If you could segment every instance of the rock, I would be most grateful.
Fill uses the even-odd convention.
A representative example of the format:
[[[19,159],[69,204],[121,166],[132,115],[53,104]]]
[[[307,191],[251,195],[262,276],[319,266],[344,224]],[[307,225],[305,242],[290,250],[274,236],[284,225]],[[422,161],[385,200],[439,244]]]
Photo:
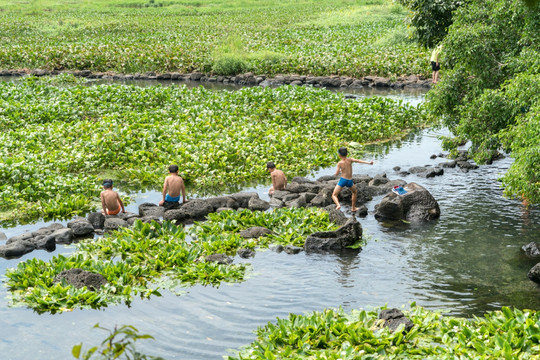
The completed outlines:
[[[530,269],[527,275],[530,280],[540,284],[540,263],[538,263]]]
[[[53,236],[49,235],[40,235],[28,240],[26,240],[32,243],[36,250],[37,249],[44,249],[42,250],[52,251],[56,249],[56,244],[55,239]]]
[[[381,221],[390,220],[405,220],[414,223],[421,223],[439,218],[440,214],[440,209],[438,203],[426,189],[415,183],[409,183],[404,187],[407,193],[403,195],[398,195],[391,192],[382,199],[381,203],[376,206],[375,218]]]
[[[247,239],[252,238],[259,238],[267,235],[274,234],[274,232],[264,227],[250,227],[250,228],[243,230],[239,231],[239,235]]]
[[[195,72],[190,75],[190,80],[195,81],[199,81],[204,75],[204,74],[197,72]]]
[[[311,200],[310,204],[317,207],[325,207],[329,205],[333,204],[333,202],[332,198],[331,198],[334,187],[332,186],[330,187],[326,187],[321,189],[317,195]]]
[[[217,196],[219,197],[214,197],[206,199],[206,202],[209,204],[216,210],[219,208],[227,207],[228,208],[234,208],[232,209],[238,208],[238,204],[232,197],[228,196]]]
[[[168,210],[164,213],[163,218],[165,220],[180,222],[189,222],[195,220],[204,220],[209,213],[214,212],[214,208],[207,201],[199,199],[194,199],[185,203],[180,209]]]
[[[413,167],[408,170],[409,173],[415,174],[420,177],[429,178],[442,175],[444,174],[444,170],[442,168],[436,167],[427,166],[423,167],[417,166],[418,167]]]
[[[361,206],[357,208],[359,209],[356,211],[356,215],[359,217],[366,217],[368,214],[368,210],[366,206],[364,205]]]
[[[457,164],[458,163],[454,160],[451,161],[445,162],[443,162],[438,164],[439,167],[446,168],[455,168]]]
[[[284,249],[285,248],[281,245],[280,244],[270,247],[270,251],[271,250],[277,253],[281,253]]]
[[[116,217],[127,221],[128,219],[136,217],[138,217],[140,216],[136,214],[131,212],[126,212],[124,213],[120,212]]]
[[[300,194],[298,193],[312,192],[317,193],[319,190],[319,186],[315,185],[316,184],[304,183],[290,183],[287,187],[287,191],[292,192],[290,193],[295,193]]]
[[[248,209],[254,211],[264,211],[270,208],[270,204],[268,202],[261,199],[257,197],[253,197],[249,200],[248,205]]]
[[[297,254],[303,250],[303,248],[290,245],[286,245],[284,249],[284,252],[288,254]]]
[[[347,220],[347,222],[341,227],[335,231],[319,232],[309,235],[306,240],[304,247],[306,251],[338,251],[343,250],[353,245],[362,238],[362,227],[354,217]]]
[[[280,199],[278,200],[283,200],[283,199],[286,195],[291,194],[287,191],[277,190],[273,192],[272,197],[273,198]]]
[[[314,184],[315,182],[304,177],[300,177],[296,176],[291,181],[291,183],[304,184]]]
[[[270,206],[276,208],[280,208],[284,206],[284,205],[283,201],[279,200],[278,198],[272,197],[269,203]]]
[[[386,183],[390,180],[386,177],[386,174],[377,174],[373,179],[369,181],[368,185],[371,186],[378,186]]]
[[[338,78],[340,77],[323,77],[319,82],[320,85],[324,87],[340,87],[341,85],[341,80]]]
[[[245,248],[240,248],[242,249],[238,249],[237,254],[242,258],[247,258],[254,257],[255,255],[255,251],[251,249]]]
[[[12,237],[7,240],[6,245],[8,245],[8,244],[20,241],[27,240],[31,239],[33,236],[32,232],[25,232],[25,233],[18,235]]]
[[[306,207],[308,203],[306,198],[305,194],[302,194],[295,199],[290,201],[285,202],[285,206],[291,208],[299,208]]]
[[[469,170],[476,169],[480,168],[478,166],[467,161],[456,161],[457,166],[462,169],[467,169]]]
[[[234,209],[232,208],[225,207],[221,207],[215,210],[217,211],[215,212],[219,213],[225,211],[234,211]]]
[[[94,229],[93,225],[86,219],[84,218],[80,218],[75,220],[68,223],[67,226],[73,230],[73,235],[76,236],[83,236],[88,235],[94,232]]]
[[[125,220],[119,218],[115,218],[109,217],[105,220],[104,226],[104,230],[106,231],[110,231],[117,230],[122,227],[128,227],[128,222]]]
[[[255,192],[240,192],[231,195],[232,199],[234,199],[238,204],[238,206],[244,208],[248,208],[249,200],[253,197],[259,198],[258,194]]]
[[[8,240],[7,239],[7,237],[5,233],[4,232],[0,232],[0,241]]]
[[[35,250],[35,246],[31,242],[22,240],[23,241],[15,241],[9,244],[3,245],[0,246],[0,257],[9,258],[16,258],[21,256],[34,250]]]
[[[436,159],[437,157],[437,155],[436,154],[432,154],[430,157],[430,159]]]
[[[287,195],[283,196],[281,199],[282,201],[286,203],[293,200],[298,198],[301,195],[298,193],[287,193]]]
[[[327,182],[333,180],[339,180],[339,176],[327,175],[326,175],[317,179],[317,182]]]
[[[215,262],[219,264],[227,265],[232,263],[233,261],[234,260],[230,257],[224,254],[213,254],[205,257],[205,261],[208,262]]]
[[[86,271],[78,268],[72,268],[74,269],[65,270],[54,277],[53,283],[61,283],[63,279],[67,283],[77,288],[81,288],[86,286],[89,290],[94,291],[98,290],[108,282],[105,277],[100,274]]]
[[[525,245],[521,248],[525,253],[526,256],[530,258],[535,258],[540,257],[540,243],[534,242],[530,242],[530,243]]]
[[[165,211],[166,209],[155,204],[151,203],[144,203],[140,205],[139,204],[138,211],[139,209],[139,214],[141,217],[150,216],[160,217],[164,216]]]
[[[161,206],[163,207],[165,211],[173,209],[179,209],[182,205],[179,201],[177,202],[169,202],[165,201]]]
[[[369,183],[373,178],[368,175],[353,175],[352,179],[354,184],[362,183],[369,184]]]
[[[309,203],[314,199],[316,195],[315,193],[307,192],[306,193],[302,193],[299,195],[305,197],[306,202]]]
[[[396,166],[392,169],[396,172],[398,172],[402,169],[401,168],[400,166]]]
[[[69,228],[65,228],[63,229],[59,229],[53,232],[51,235],[54,238],[56,243],[60,243],[64,244],[69,243],[73,240],[73,230]]]
[[[89,214],[88,214],[87,218],[88,220],[92,225],[94,229],[103,229],[105,221],[105,216],[100,211],[98,212],[93,212]]]
[[[328,212],[329,218],[329,220],[334,223],[338,225],[343,225],[347,222],[348,218],[344,215],[342,211],[338,210],[336,210],[335,205],[329,205],[324,208],[324,211]]]
[[[402,324],[405,326],[403,332],[406,333],[410,331],[413,327],[414,323],[405,316],[400,310],[394,308],[392,309],[388,309],[382,310],[378,318],[384,320],[384,327],[388,327],[392,333],[393,332],[396,331],[398,327]]]

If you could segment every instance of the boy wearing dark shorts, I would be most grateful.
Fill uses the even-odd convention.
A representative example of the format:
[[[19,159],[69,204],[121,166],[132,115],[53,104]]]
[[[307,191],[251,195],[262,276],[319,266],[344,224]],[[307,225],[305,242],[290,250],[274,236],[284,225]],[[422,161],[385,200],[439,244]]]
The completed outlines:
[[[340,210],[341,206],[338,199],[338,196],[341,191],[343,187],[347,187],[351,189],[352,195],[352,202],[351,211],[355,212],[359,209],[356,208],[357,193],[357,189],[353,182],[352,177],[352,163],[360,163],[373,165],[375,163],[372,161],[365,161],[352,158],[347,158],[348,151],[344,146],[337,151],[341,160],[338,162],[336,171],[335,176],[338,176],[341,172],[341,177],[333,192],[332,197],[333,200],[336,205],[336,210]]]

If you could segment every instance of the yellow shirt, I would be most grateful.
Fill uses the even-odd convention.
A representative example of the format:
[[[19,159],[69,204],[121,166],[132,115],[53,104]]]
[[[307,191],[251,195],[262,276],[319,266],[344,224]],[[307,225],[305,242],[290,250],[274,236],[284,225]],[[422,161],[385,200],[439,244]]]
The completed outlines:
[[[431,56],[431,60],[430,61],[434,62],[438,62],[439,55],[442,48],[442,45],[438,45],[433,51]]]

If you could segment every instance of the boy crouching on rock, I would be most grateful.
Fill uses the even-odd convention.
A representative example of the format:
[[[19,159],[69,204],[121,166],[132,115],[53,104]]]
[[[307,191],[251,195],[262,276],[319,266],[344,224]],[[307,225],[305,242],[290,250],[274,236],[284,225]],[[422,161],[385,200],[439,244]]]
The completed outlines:
[[[115,215],[122,211],[122,213],[125,213],[124,205],[117,192],[113,191],[112,186],[113,188],[113,180],[109,179],[105,179],[103,183],[104,192],[103,190],[100,195],[102,206],[101,212],[105,215]]]

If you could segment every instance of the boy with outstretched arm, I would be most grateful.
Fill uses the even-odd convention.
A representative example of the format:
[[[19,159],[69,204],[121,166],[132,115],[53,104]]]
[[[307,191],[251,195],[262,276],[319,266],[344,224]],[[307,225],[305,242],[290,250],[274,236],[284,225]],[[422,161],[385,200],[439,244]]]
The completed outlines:
[[[109,179],[105,179],[103,183],[104,192],[103,190],[100,195],[102,206],[101,212],[105,215],[115,215],[122,211],[122,213],[125,213],[124,205],[117,192],[113,191],[112,186],[113,188],[113,180]]]
[[[180,199],[180,194],[182,194],[183,202],[186,203],[186,196],[184,182],[181,176],[178,175],[178,171],[179,169],[177,165],[169,165],[169,175],[165,179],[163,187],[163,198],[158,205],[163,206],[165,202],[170,203],[178,203]]]
[[[276,169],[276,165],[272,162],[268,162],[267,165],[267,171],[270,173],[272,182],[272,186],[269,190],[269,194],[271,195],[273,194],[275,190],[285,190],[287,183],[287,179],[283,171]]]
[[[336,210],[341,208],[338,198],[338,196],[341,191],[343,187],[350,187],[352,194],[352,200],[351,211],[354,212],[358,210],[356,207],[357,194],[357,190],[353,183],[352,176],[352,163],[360,163],[373,165],[375,163],[372,161],[365,161],[352,158],[347,158],[348,151],[344,146],[337,151],[341,160],[338,162],[336,171],[335,176],[338,176],[341,172],[341,177],[333,192],[332,197],[333,200],[336,205]]]

